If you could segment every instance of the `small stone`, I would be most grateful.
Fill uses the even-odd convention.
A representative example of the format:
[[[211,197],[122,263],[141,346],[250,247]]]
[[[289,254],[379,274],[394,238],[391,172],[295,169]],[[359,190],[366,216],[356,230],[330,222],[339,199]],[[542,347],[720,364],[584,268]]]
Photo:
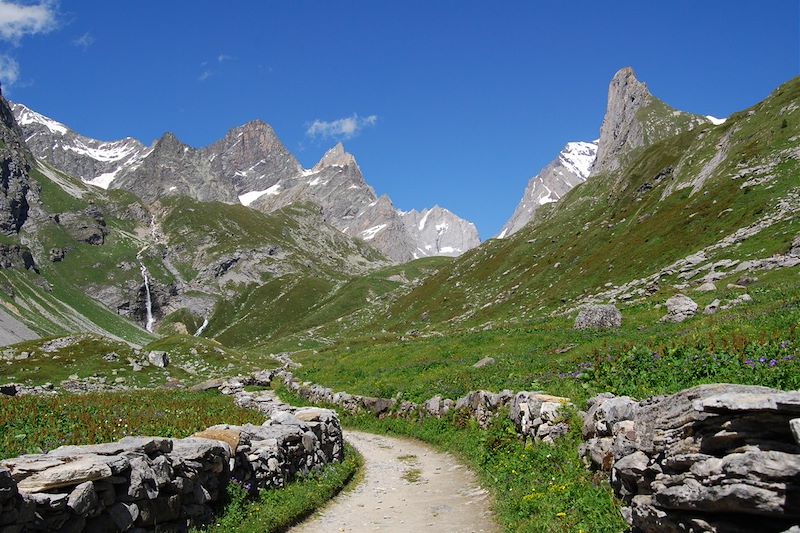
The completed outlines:
[[[707,315],[715,314],[718,310],[720,306],[721,303],[719,299],[715,299],[709,304],[705,307],[703,313]]]
[[[716,287],[714,283],[710,281],[709,281],[702,284],[695,289],[698,292],[711,292],[716,291]]]
[[[98,506],[99,501],[92,482],[88,481],[76,486],[69,495],[67,502],[67,506],[79,515],[83,515],[94,509]]]
[[[497,362],[494,358],[490,357],[485,357],[477,361],[473,366],[472,364],[473,368],[479,369],[488,366],[493,365]]]
[[[800,418],[790,420],[790,427],[791,431],[796,443],[800,446]]]

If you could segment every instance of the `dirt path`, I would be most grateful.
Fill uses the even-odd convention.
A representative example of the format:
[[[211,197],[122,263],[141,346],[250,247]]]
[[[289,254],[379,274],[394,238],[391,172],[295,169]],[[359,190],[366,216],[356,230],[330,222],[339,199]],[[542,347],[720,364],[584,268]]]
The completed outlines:
[[[415,441],[357,432],[345,432],[345,439],[365,457],[364,479],[355,489],[338,497],[320,514],[292,529],[291,533],[391,531],[403,532],[432,531],[453,533],[492,532],[497,530],[492,521],[487,492],[479,487],[474,475],[448,455],[436,451]]]

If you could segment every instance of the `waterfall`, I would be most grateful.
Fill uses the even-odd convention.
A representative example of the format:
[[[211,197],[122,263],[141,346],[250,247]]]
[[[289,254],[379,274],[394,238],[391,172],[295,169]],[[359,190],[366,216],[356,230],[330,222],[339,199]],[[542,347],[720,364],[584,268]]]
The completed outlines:
[[[147,269],[143,262],[140,260],[140,264],[142,277],[143,277],[146,294],[146,330],[152,333],[155,320],[152,311],[152,300]]]
[[[207,316],[206,315],[202,324],[197,330],[194,334],[195,338],[201,335],[208,325],[209,321]]]

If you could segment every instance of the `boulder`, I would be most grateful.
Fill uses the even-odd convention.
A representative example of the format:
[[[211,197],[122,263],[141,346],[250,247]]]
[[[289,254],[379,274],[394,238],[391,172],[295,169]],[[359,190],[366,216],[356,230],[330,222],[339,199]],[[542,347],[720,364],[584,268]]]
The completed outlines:
[[[682,322],[695,315],[697,311],[698,305],[690,298],[682,294],[677,294],[667,300],[666,304],[667,310],[667,314],[660,321],[678,323]]]
[[[574,325],[574,329],[578,330],[585,329],[612,329],[621,327],[622,318],[621,314],[617,308],[613,305],[588,305],[583,307],[576,318]]]
[[[189,387],[189,391],[196,392],[202,392],[210,390],[215,390],[220,388],[225,382],[225,380],[221,378],[214,378],[196,384]]]
[[[148,361],[152,364],[157,367],[164,368],[168,366],[169,362],[169,357],[165,351],[150,351],[148,354]]]

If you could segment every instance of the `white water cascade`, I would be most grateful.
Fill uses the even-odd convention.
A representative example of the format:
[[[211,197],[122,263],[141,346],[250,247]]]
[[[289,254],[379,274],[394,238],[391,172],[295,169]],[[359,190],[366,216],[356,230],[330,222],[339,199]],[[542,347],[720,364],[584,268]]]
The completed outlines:
[[[148,271],[141,259],[139,259],[141,272],[144,282],[146,297],[145,301],[146,305],[146,330],[152,333],[155,321],[152,311],[152,299],[149,282]]]
[[[199,337],[203,332],[205,330],[209,323],[208,317],[206,315],[202,324],[197,330],[194,334],[195,337]]]
[[[146,330],[152,333],[154,328],[155,320],[152,310],[152,297],[149,280],[148,271],[142,259],[142,255],[152,244],[157,242],[155,219],[155,215],[151,215],[150,230],[152,243],[146,245],[138,252],[137,256],[140,266],[140,270],[143,278],[146,294],[145,293],[146,315]]]

